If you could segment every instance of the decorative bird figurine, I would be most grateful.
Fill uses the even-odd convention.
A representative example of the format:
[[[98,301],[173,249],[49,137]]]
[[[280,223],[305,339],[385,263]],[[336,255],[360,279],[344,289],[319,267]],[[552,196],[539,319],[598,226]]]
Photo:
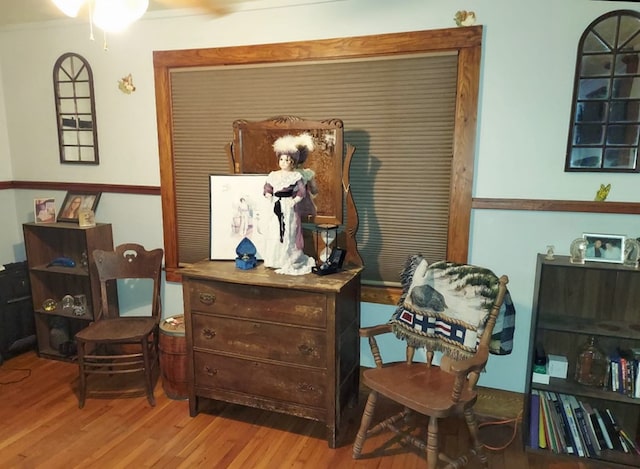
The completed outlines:
[[[454,19],[457,26],[471,26],[475,24],[476,18],[475,12],[471,11],[461,10],[456,12]]]
[[[124,93],[126,94],[130,94],[136,90],[136,87],[134,86],[131,73],[124,77],[118,81],[118,85],[120,90]]]
[[[599,189],[597,190],[596,195],[594,199],[596,201],[605,201],[609,193],[611,188],[611,184],[606,184],[608,185],[601,184]]]

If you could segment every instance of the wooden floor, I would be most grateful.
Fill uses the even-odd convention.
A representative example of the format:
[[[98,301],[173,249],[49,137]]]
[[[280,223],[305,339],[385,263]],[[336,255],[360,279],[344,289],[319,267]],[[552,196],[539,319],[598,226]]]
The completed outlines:
[[[151,408],[144,397],[123,399],[88,399],[84,409],[78,409],[76,393],[77,364],[38,358],[34,352],[27,352],[5,362],[0,368],[0,468],[139,468],[143,467],[166,468],[397,468],[408,469],[426,467],[422,455],[401,446],[384,434],[368,440],[363,451],[368,454],[377,447],[382,449],[357,462],[351,459],[351,447],[365,400],[364,394],[349,420],[342,441],[335,450],[327,446],[324,426],[320,423],[275,413],[239,406],[212,403],[211,408],[193,418],[188,414],[188,402],[167,399],[159,382],[156,391],[157,406]],[[488,451],[490,469],[574,469],[591,467],[578,462],[543,458],[523,453],[519,431],[513,442],[504,450]],[[459,448],[467,448],[467,430],[457,424],[447,422],[440,427],[446,433],[442,442],[448,451],[455,454]],[[512,439],[513,424],[483,426],[480,433],[487,445],[498,447]],[[468,467],[477,468],[478,464],[474,462]]]

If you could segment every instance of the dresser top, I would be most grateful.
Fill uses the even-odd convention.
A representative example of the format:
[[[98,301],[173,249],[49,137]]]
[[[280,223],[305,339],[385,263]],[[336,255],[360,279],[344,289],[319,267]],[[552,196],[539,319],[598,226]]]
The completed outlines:
[[[180,272],[184,278],[189,278],[221,281],[231,283],[295,289],[322,291],[339,291],[354,278],[358,277],[363,268],[360,267],[348,268],[336,273],[322,276],[312,273],[301,275],[289,275],[277,274],[273,269],[267,268],[261,263],[255,268],[247,270],[236,268],[235,261],[213,261],[205,260],[193,264],[189,267],[180,270]]]

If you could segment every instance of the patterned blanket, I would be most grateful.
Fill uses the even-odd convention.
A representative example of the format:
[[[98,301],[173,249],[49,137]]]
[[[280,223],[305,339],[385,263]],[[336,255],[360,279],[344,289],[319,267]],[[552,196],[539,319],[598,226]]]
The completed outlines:
[[[430,265],[421,255],[414,255],[408,259],[401,277],[403,292],[399,304],[390,321],[397,337],[408,341],[411,345],[437,351],[442,351],[456,358],[466,358],[474,354],[484,329],[485,324],[498,291],[499,279],[492,271],[481,267],[442,261]],[[512,350],[515,321],[515,309],[508,290],[496,322],[490,344],[490,352],[499,355],[510,354]]]

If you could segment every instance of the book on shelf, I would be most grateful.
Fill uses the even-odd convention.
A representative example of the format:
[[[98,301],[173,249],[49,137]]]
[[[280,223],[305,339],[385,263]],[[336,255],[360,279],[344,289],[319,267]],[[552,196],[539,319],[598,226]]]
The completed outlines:
[[[532,390],[530,397],[530,418],[529,441],[529,445],[533,448],[539,448],[539,430],[540,414],[539,416],[540,408],[540,397],[537,390]]]
[[[634,351],[635,349],[618,349],[609,356],[608,364],[609,368],[608,378],[605,382],[608,388],[612,391],[620,393],[632,398],[640,398],[640,379],[638,376],[638,356]]]
[[[581,439],[577,421],[573,411],[571,403],[568,396],[563,394],[559,394],[559,398],[560,398],[563,405],[564,412],[567,418],[569,425],[575,450],[579,457],[586,457],[586,455],[583,444]]]
[[[580,401],[580,405],[581,405],[588,419],[589,426],[594,443],[598,452],[604,449],[607,449],[607,445],[603,435],[602,430],[598,422],[595,412],[593,408],[589,403],[584,401]]]
[[[640,361],[637,357],[635,360],[635,373],[634,392],[633,397],[636,398],[640,398]]]
[[[616,354],[609,357],[610,365],[610,371],[611,369],[610,378],[610,389],[615,392],[619,392],[620,380],[620,357]]]
[[[622,439],[627,445],[630,449],[630,452],[633,452],[640,456],[640,448],[638,444],[622,429],[619,429],[619,433]]]
[[[603,418],[600,412],[597,408],[593,408],[597,421],[603,435],[603,438],[605,442],[607,449],[614,449],[613,441],[610,436],[607,428]]]
[[[585,453],[587,457],[596,457],[599,453],[599,448],[597,451],[596,447],[597,443],[594,444],[589,426],[587,422],[588,418],[582,408],[579,402],[575,396],[569,396],[570,403],[578,424],[578,428],[583,445]]]
[[[606,409],[599,412],[599,413],[604,423],[605,428],[610,440],[612,445],[612,449],[620,451],[624,451],[624,447],[611,419],[611,413]]]
[[[618,348],[618,354],[621,360],[621,369],[622,393],[630,397],[634,396],[636,362],[633,351],[629,349],[622,349]]]
[[[570,454],[574,454],[574,447],[571,434],[566,417],[563,410],[562,405],[556,393],[549,391],[545,392],[547,398],[550,402],[550,404],[555,410],[555,414],[557,417],[557,425],[564,452]]]
[[[558,446],[558,453],[567,453],[567,443],[565,437],[562,417],[558,413],[555,402],[552,399],[549,391],[541,391],[542,398],[546,400],[549,410],[550,419],[553,425],[553,434],[555,435]]]
[[[625,452],[630,453],[634,453],[640,455],[640,447],[637,442],[634,441],[618,423],[612,412],[608,409],[605,410],[607,416],[611,423],[620,441],[622,447]]]
[[[544,414],[545,430],[545,435],[547,444],[553,452],[560,453],[561,451],[556,430],[554,426],[553,419],[551,412],[550,406],[548,400],[541,394],[540,400],[542,404],[541,408]]]
[[[545,417],[542,405],[542,401],[540,398],[539,403],[539,414],[538,437],[538,444],[539,448],[546,449],[547,447],[546,433],[545,430],[546,425],[545,421]]]

